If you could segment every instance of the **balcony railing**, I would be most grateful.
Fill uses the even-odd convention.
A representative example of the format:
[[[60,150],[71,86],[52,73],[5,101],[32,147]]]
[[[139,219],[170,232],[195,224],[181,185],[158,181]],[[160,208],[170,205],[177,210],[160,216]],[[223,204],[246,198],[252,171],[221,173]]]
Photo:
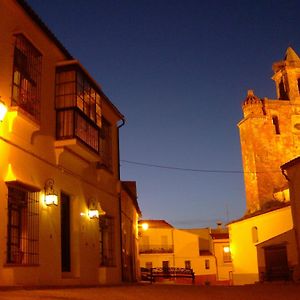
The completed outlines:
[[[143,254],[158,253],[172,253],[174,252],[174,248],[173,245],[140,245],[139,248],[139,253]]]
[[[85,115],[82,111],[75,107],[71,108],[57,110],[57,121],[56,132],[57,140],[61,140],[72,139],[77,138],[95,152],[99,154],[99,140],[100,130],[96,124]]]

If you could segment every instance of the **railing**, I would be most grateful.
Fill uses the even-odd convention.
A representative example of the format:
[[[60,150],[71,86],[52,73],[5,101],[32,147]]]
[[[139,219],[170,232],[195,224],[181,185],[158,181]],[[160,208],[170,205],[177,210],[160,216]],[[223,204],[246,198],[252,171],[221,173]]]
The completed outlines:
[[[174,248],[173,245],[140,245],[139,249],[139,253],[143,254],[152,253],[172,253],[174,252]]]
[[[185,268],[169,267],[162,267],[164,268],[158,267],[160,268],[148,268],[150,269],[145,268],[141,268],[141,274],[142,280],[148,280],[152,283],[153,281],[154,283],[156,278],[190,278],[192,279],[192,283],[194,283],[195,279],[195,274],[193,270],[194,269],[189,268],[189,269]]]

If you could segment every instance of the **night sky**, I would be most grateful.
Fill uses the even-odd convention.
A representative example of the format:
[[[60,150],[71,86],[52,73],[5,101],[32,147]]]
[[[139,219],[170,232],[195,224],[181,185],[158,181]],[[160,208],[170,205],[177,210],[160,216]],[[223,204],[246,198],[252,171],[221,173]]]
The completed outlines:
[[[275,98],[275,85],[272,80],[272,63],[283,59],[287,47],[291,46],[300,54],[300,0],[248,1],[130,0],[29,0],[28,2],[74,57],[78,59],[101,86],[106,94],[126,117],[126,124],[120,131],[121,167],[122,180],[137,180],[139,206],[145,219],[164,219],[178,227],[198,227],[213,226],[218,219],[224,222],[241,217],[245,210],[244,182],[242,173],[202,172],[196,170],[242,171],[239,137],[237,124],[242,118],[241,103],[245,99],[248,89],[253,89],[258,97]],[[181,170],[135,165],[127,161],[194,170]]]

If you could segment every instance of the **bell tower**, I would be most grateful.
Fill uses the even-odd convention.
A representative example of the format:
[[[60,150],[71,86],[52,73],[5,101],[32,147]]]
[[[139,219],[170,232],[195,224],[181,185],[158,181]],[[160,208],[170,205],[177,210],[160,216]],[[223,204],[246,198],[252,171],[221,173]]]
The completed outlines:
[[[300,58],[293,49],[289,47],[286,52],[284,60],[274,63],[273,66],[274,76],[271,78],[275,81],[277,94],[277,98],[281,100],[288,100],[294,103],[300,103],[300,96],[299,92],[300,88]]]
[[[300,153],[300,58],[290,46],[286,52],[284,60],[273,64],[273,68],[274,74],[272,78],[275,82],[277,95],[277,99],[260,98],[256,96],[252,90],[248,91],[247,96],[242,105],[243,115],[243,119],[239,122],[238,126],[240,134],[241,150],[243,164],[246,198],[247,214],[273,207],[289,200],[286,180],[279,169],[281,165],[292,159]]]

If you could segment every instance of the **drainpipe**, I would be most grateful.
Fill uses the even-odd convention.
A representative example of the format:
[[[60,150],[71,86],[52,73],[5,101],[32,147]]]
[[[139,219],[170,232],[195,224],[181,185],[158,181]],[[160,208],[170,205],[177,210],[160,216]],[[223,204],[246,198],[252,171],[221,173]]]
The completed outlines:
[[[124,277],[123,264],[124,266],[122,247],[123,243],[123,239],[122,234],[123,236],[122,227],[122,214],[121,195],[121,188],[118,195],[119,209],[119,221],[120,241],[120,245],[121,271],[121,276],[122,282],[124,281]],[[120,152],[119,133],[119,129],[125,125],[125,119],[123,118],[121,119],[122,123],[117,126],[117,142],[118,160],[118,179],[121,185],[120,174]]]

